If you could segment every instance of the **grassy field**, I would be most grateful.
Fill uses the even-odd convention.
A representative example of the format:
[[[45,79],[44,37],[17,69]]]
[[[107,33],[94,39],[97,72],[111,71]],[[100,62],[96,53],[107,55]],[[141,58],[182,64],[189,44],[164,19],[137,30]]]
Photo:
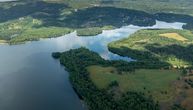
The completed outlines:
[[[181,41],[185,41],[189,40],[185,38],[177,33],[165,33],[163,34],[159,34],[160,36],[173,39]]]
[[[91,78],[96,85],[101,89],[107,88],[111,82],[116,81],[119,83],[120,90],[123,92],[132,91],[142,92],[148,95],[152,95],[155,100],[162,101],[168,101],[172,100],[175,96],[177,94],[174,94],[175,89],[173,85],[172,87],[174,81],[176,81],[180,76],[180,71],[178,70],[156,70],[144,69],[136,70],[135,72],[131,73],[125,73],[121,74],[121,75],[117,73],[116,68],[110,67],[104,67],[98,66],[94,65],[96,66],[90,66],[86,69],[89,71],[90,75]]]
[[[74,30],[72,30],[68,28],[52,27],[48,27],[50,28],[42,28],[34,29],[34,28],[23,31],[21,34],[17,35],[17,37],[13,38],[8,42],[11,44],[13,44],[22,43],[26,41],[35,41],[40,39],[41,38],[51,38],[61,36],[69,33],[73,31]]]
[[[0,39],[5,42],[7,43],[14,44],[18,43],[22,43],[26,41],[29,41],[38,40],[41,38],[45,38],[56,37],[64,35],[74,31],[68,28],[62,27],[56,27],[52,26],[48,27],[41,27],[42,21],[37,19],[35,19],[31,17],[23,17],[16,20],[11,20],[7,22],[1,23],[0,24]]]
[[[192,66],[193,60],[192,52],[193,36],[192,32],[187,30],[164,29],[153,29],[151,30],[140,30],[129,37],[118,41],[113,42],[108,45],[109,49],[113,52],[119,54],[123,56],[128,56],[138,60],[145,61],[150,61],[155,60],[165,62],[175,67],[183,67]]]

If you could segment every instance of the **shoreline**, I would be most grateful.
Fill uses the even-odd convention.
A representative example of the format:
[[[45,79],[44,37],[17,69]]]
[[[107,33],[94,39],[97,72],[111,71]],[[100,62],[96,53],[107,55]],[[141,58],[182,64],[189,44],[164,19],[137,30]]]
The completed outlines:
[[[90,35],[85,35],[83,36],[78,34],[77,31],[79,29],[72,29],[71,32],[64,34],[60,36],[45,37],[41,37],[37,39],[32,40],[28,40],[20,42],[11,42],[11,40],[5,40],[1,39],[3,40],[0,39],[0,45],[5,45],[3,44],[11,45],[15,45],[26,44],[24,43],[39,41],[48,39],[57,38],[65,36],[69,34],[71,34],[75,32],[76,32],[76,36],[81,37],[94,37],[96,36],[104,33],[104,31],[110,31],[123,28],[129,26],[134,26],[138,27],[137,25],[134,25],[130,24],[128,25],[124,25],[118,28],[115,27],[111,28],[105,28],[105,26],[100,28],[102,32],[94,35],[93,34],[92,32]],[[158,22],[164,22],[166,21],[162,21],[156,20],[156,24]],[[141,26],[144,27],[145,28],[149,28],[150,26]],[[180,23],[182,22],[172,22],[175,23]],[[186,23],[184,23],[182,24],[186,25]],[[184,30],[187,30],[185,29],[181,28]],[[157,24],[153,25],[154,26]],[[82,28],[85,29],[87,28]],[[166,23],[168,23],[167,21]],[[141,27],[140,25],[139,28],[140,27]]]

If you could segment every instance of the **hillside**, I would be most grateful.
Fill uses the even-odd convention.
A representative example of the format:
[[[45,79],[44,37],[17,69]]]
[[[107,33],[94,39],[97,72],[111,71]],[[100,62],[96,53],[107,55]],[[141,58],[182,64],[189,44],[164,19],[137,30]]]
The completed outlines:
[[[24,43],[22,42],[29,41],[37,40],[40,38],[45,38],[56,37],[61,36],[73,31],[78,30],[78,35],[85,35],[87,36],[99,34],[105,29],[110,29],[105,27],[119,28],[119,27],[131,24],[141,26],[150,26],[154,25],[156,20],[159,20],[169,22],[183,22],[188,24],[183,26],[186,29],[193,30],[193,21],[191,5],[192,4],[191,0],[181,1],[174,2],[173,0],[169,0],[165,1],[161,0],[145,0],[141,1],[137,0],[126,0],[118,1],[108,0],[110,1],[102,0],[94,0],[90,1],[86,0],[81,1],[73,0],[42,0],[20,0],[18,1],[8,2],[4,2],[0,3],[0,39],[11,44]],[[48,35],[43,35],[43,33],[47,31],[54,34]],[[37,33],[35,34],[31,34],[28,32]],[[92,31],[93,29],[97,29],[96,31]],[[151,5],[149,4],[151,1]],[[42,33],[40,33],[40,29]]]
[[[135,33],[129,37],[128,38],[113,42],[108,45],[110,51],[111,51],[120,55],[130,57],[139,61],[151,62],[152,61],[166,62],[173,66],[174,67],[192,67],[193,61],[193,50],[192,52],[193,45],[192,47],[193,41],[193,35],[191,31],[184,30],[162,29],[152,29],[147,30],[141,30]]]
[[[114,61],[104,60],[97,54],[84,48],[77,49],[71,50],[61,53],[54,53],[51,55],[55,58],[59,59],[61,64],[65,66],[66,70],[70,72],[70,80],[74,88],[79,95],[85,102],[90,110],[153,110],[192,110],[192,105],[191,103],[193,99],[192,95],[193,91],[192,84],[193,78],[190,74],[191,70],[169,69],[161,69],[162,67],[151,69],[149,69],[149,66],[144,67],[143,68],[144,64],[140,62],[134,62]]]
[[[144,26],[151,26],[155,24],[155,20],[152,15],[141,11],[131,10],[119,8],[109,7],[94,7],[78,10],[74,9],[66,4],[64,3],[52,2],[35,1],[31,2],[8,2],[0,4],[4,8],[0,8],[0,15],[1,13],[0,22],[0,32],[1,34],[0,39],[5,40],[12,44],[19,43],[27,41],[37,40],[40,38],[58,37],[73,31],[78,30],[89,30],[90,32],[85,35],[93,35],[101,33],[103,29],[109,29],[107,27],[113,27],[117,28],[122,26],[131,24],[135,25]],[[48,35],[42,35],[42,33],[49,31],[54,34]],[[98,31],[96,32],[90,31],[90,28],[97,28]],[[80,31],[79,35],[84,35],[84,33],[80,33],[83,31]],[[35,34],[31,34],[28,32],[37,33]],[[41,34],[39,30],[43,31]]]
[[[79,1],[75,0],[55,0],[55,2],[66,3],[70,5],[68,6],[72,6],[71,7],[79,9],[80,8],[91,7],[95,5],[105,6],[110,6],[123,8],[134,9],[145,11],[151,13],[157,13],[164,12],[166,13],[171,12],[169,13],[184,14],[193,15],[193,9],[192,4],[193,6],[193,1],[191,0],[155,0],[83,0]],[[49,2],[53,2],[53,0],[43,0]]]

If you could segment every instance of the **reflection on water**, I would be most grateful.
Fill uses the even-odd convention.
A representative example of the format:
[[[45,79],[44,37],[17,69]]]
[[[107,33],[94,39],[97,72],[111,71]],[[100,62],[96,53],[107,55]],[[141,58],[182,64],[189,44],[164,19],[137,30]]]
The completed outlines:
[[[131,25],[123,27],[119,29],[105,31],[101,34],[93,37],[80,37],[76,36],[76,32],[61,37],[37,41],[19,45],[11,45],[13,46],[5,45],[0,45],[0,106],[0,110],[83,110],[82,104],[80,102],[77,96],[74,92],[68,79],[68,74],[58,62],[51,57],[51,53],[57,51],[66,51],[70,49],[78,48],[83,46],[88,48],[93,51],[99,53],[103,58],[111,60],[120,60],[118,59],[127,60],[127,61],[132,59],[125,57],[119,56],[108,51],[107,46],[108,42],[114,41],[126,37],[140,29],[149,28],[170,28],[181,29],[183,24],[184,23],[168,23],[157,21],[156,25],[152,27],[140,27]]]
[[[114,41],[127,37],[131,34],[132,34],[138,30],[142,29],[153,28],[167,28],[182,29],[182,25],[185,23],[167,23],[165,22],[157,21],[156,25],[155,25],[151,27],[142,27],[130,25],[129,26],[125,26],[119,29],[111,30],[107,30],[103,31],[103,33],[93,37],[94,36],[86,37],[80,37],[76,35],[76,32],[70,34],[59,38],[55,38],[50,40],[45,40],[42,42],[46,42],[55,43],[52,45],[57,45],[57,50],[58,48],[60,52],[61,51],[77,48],[82,46],[87,48],[100,54],[104,59],[113,60],[122,60],[131,61],[132,59],[114,54],[109,51],[108,52],[107,44],[113,41]]]

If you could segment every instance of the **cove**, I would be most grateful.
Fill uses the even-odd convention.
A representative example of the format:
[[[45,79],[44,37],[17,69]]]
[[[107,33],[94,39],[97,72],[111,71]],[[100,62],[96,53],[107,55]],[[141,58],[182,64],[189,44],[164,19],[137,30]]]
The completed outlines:
[[[51,57],[51,53],[60,51],[61,52],[81,47],[85,47],[99,54],[105,59],[112,60],[122,60],[131,61],[132,59],[114,54],[107,50],[107,43],[127,37],[132,34],[138,30],[148,28],[169,28],[182,29],[183,23],[169,23],[158,21],[156,21],[156,25],[149,27],[142,27],[130,25],[119,28],[120,29],[102,31],[104,32],[96,36],[85,37],[81,37],[77,36],[75,32],[61,37],[48,39],[43,39],[39,41],[29,42],[24,44],[18,45],[0,45],[0,108],[2,110],[84,110],[84,107],[80,101],[78,97],[72,88],[68,78],[68,72],[64,70],[63,66],[59,65],[58,61]]]

